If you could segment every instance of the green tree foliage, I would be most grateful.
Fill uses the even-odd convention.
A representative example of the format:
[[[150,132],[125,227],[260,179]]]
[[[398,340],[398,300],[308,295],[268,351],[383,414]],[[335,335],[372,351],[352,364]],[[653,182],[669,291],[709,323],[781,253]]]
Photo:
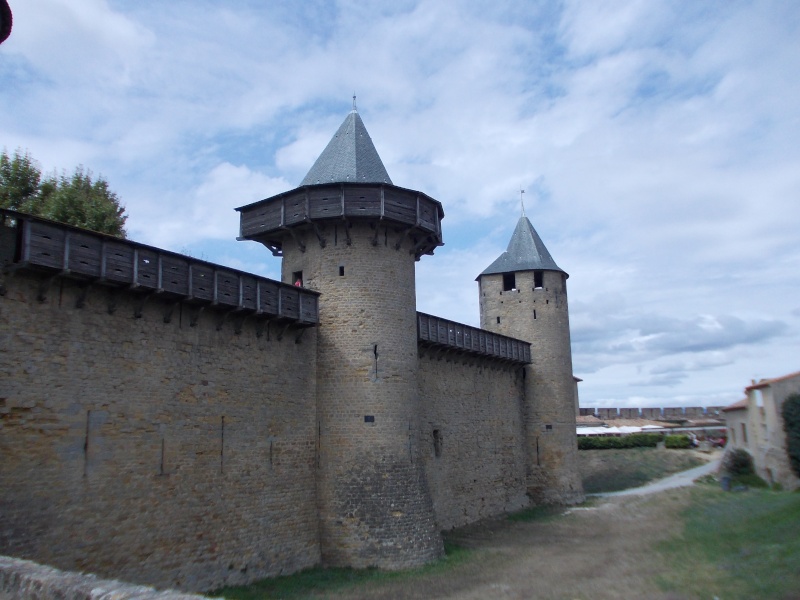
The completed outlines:
[[[722,466],[722,470],[728,473],[732,476],[737,476],[750,475],[755,474],[753,458],[745,449],[738,448],[727,452],[723,459]]]
[[[672,449],[686,449],[691,448],[691,441],[688,435],[679,434],[677,435],[667,435],[665,438],[665,447]]]
[[[0,155],[0,208],[8,208],[99,232],[125,238],[126,234],[124,227],[127,217],[118,197],[109,187],[107,182],[101,177],[94,180],[90,172],[79,165],[71,176],[53,174],[42,179],[40,168],[27,152],[23,154],[18,149],[11,158],[5,150]]]
[[[609,436],[597,437],[582,436],[578,437],[578,450],[609,449],[619,449],[641,447],[655,447],[662,438],[661,434],[637,433],[616,437]]]
[[[800,477],[800,394],[795,393],[786,398],[783,404],[782,411],[784,426],[787,438],[787,451],[791,466],[796,475]]]
[[[0,155],[0,207],[25,212],[31,212],[38,195],[41,176],[41,171],[36,163],[26,151],[23,155],[17,149],[12,159],[5,150]]]

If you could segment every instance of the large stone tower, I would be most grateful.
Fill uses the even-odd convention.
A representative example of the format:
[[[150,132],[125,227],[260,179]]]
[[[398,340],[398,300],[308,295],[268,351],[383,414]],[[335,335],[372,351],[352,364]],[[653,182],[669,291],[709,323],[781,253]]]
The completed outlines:
[[[425,194],[393,185],[359,115],[354,107],[298,188],[239,209],[241,213],[241,237],[263,243],[282,258],[282,280],[320,292],[317,345],[317,453],[320,542],[323,564],[331,566],[402,568],[425,563],[441,555],[443,549],[419,457],[419,423],[415,286],[415,261],[442,244],[440,223],[443,213],[440,203]]]
[[[528,493],[534,503],[575,503],[582,499],[583,493],[577,467],[577,444],[575,430],[574,383],[572,367],[566,281],[568,274],[558,267],[525,214],[519,220],[506,251],[479,275],[481,325],[484,329],[531,342],[532,363],[525,367],[525,423],[527,454],[527,481]]]

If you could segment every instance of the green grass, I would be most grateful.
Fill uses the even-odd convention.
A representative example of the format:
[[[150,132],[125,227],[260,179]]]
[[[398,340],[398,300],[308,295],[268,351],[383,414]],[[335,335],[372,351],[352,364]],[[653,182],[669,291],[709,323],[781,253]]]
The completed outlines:
[[[751,489],[745,492],[723,492],[717,487],[702,485],[693,491],[692,504],[684,515],[685,525],[682,533],[658,546],[667,561],[670,575],[661,577],[659,583],[666,590],[702,598],[718,597],[727,600],[796,598],[800,585],[800,495]]]
[[[266,600],[270,599],[297,600],[315,597],[314,594],[338,591],[370,582],[381,582],[415,578],[444,572],[461,563],[468,558],[472,551],[445,539],[445,556],[436,562],[418,568],[399,571],[383,571],[375,568],[363,569],[314,567],[291,575],[265,579],[246,586],[226,587],[209,593],[209,595],[234,600]]]
[[[703,460],[688,452],[680,451],[669,451],[647,448],[633,448],[629,449],[587,450],[579,452],[584,493],[593,493],[612,492],[637,487],[669,475],[704,464]]]
[[[549,521],[563,514],[567,508],[562,505],[541,505],[539,506],[533,506],[507,515],[507,520],[515,522]]]

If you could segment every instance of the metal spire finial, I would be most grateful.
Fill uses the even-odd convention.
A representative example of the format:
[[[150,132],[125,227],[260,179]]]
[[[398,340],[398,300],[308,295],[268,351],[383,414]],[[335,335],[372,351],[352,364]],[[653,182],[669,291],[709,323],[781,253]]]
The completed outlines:
[[[356,99],[356,95],[354,91],[353,98],[353,111],[356,111],[357,113]]]
[[[522,216],[525,217],[525,211],[524,204],[523,195],[526,191],[524,189],[520,188],[520,200],[521,206]]]

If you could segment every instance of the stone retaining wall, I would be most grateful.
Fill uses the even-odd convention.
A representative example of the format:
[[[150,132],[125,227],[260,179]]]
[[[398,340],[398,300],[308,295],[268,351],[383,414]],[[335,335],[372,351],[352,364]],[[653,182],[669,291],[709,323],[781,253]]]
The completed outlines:
[[[205,597],[173,591],[159,591],[150,587],[134,585],[113,580],[101,579],[94,575],[63,571],[29,561],[0,555],[0,600],[200,600]]]

